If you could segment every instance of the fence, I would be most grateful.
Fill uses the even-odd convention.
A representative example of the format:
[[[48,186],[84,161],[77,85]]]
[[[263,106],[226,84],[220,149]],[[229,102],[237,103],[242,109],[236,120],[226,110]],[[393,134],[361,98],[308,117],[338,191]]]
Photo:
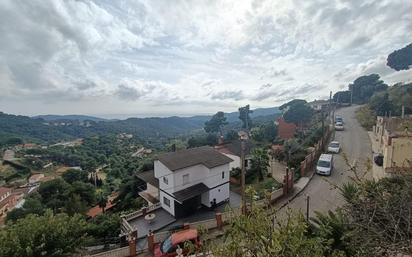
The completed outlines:
[[[314,166],[314,165],[322,152],[324,151],[325,147],[329,140],[332,131],[329,126],[327,127],[326,128],[326,132],[322,138],[315,144],[315,149],[308,155],[305,158],[301,163],[300,168],[301,175],[302,177],[306,175],[308,171],[309,171],[313,170]]]

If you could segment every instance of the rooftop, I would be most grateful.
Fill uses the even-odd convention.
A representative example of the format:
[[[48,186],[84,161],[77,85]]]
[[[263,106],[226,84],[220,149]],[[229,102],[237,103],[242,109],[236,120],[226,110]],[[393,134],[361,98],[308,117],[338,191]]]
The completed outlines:
[[[8,192],[10,192],[11,194],[12,189],[5,187],[0,187],[0,196],[6,194]]]
[[[208,146],[202,146],[204,147],[192,148],[163,154],[158,156],[158,160],[166,166],[169,170],[174,171],[193,166],[201,164],[205,166],[210,169],[219,166],[232,162],[233,160],[226,156],[222,154],[213,148]]]
[[[226,143],[218,145],[215,147],[219,152],[227,154],[230,154],[241,157],[241,141],[239,140],[235,140],[229,143]],[[252,147],[252,143],[249,141],[245,141],[245,155],[249,155],[251,151]]]
[[[159,183],[158,179],[154,177],[154,171],[152,170],[148,170],[150,171],[145,171],[137,173],[136,176],[140,179],[158,188],[159,187]]]

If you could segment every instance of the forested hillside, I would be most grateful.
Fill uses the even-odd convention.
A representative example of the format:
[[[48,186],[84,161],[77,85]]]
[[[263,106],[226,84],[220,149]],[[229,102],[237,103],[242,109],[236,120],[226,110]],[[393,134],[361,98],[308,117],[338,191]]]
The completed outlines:
[[[20,138],[23,141],[41,142],[50,143],[64,140],[102,135],[124,133],[129,133],[146,141],[158,141],[167,138],[190,134],[197,130],[203,129],[204,123],[212,117],[210,116],[177,117],[177,116],[162,118],[157,117],[143,118],[131,118],[123,120],[101,120],[93,117],[72,115],[66,116],[50,115],[52,116],[40,116],[33,118],[2,113],[0,111],[0,145],[7,144],[8,141],[15,141]],[[273,119],[280,111],[276,108],[263,108],[255,110],[251,118],[261,121]],[[226,114],[229,123],[229,128],[237,127],[240,123],[238,111]],[[44,117],[48,120],[45,120],[38,117]]]

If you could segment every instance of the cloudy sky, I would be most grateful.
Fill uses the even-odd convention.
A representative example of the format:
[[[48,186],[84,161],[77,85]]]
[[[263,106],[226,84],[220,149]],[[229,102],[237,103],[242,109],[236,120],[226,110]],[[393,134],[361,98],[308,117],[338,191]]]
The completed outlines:
[[[412,42],[412,1],[408,0],[241,0],[195,0],[191,1],[159,0],[113,1],[1,0],[0,8],[0,112],[29,115],[44,114],[88,114],[109,117],[185,115],[211,113],[221,110],[232,111],[245,104],[251,104],[252,108],[277,106],[293,98],[312,100],[327,97],[330,90],[335,91],[344,88],[358,76],[378,72],[388,84],[412,79],[412,71],[395,72],[385,66],[387,54]]]

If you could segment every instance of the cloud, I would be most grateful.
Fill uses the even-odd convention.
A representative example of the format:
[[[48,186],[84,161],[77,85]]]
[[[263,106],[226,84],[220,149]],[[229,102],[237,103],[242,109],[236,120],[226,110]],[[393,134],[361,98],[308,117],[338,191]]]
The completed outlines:
[[[227,100],[225,99],[240,100],[245,99],[245,97],[242,91],[240,90],[236,90],[234,91],[224,91],[213,93],[211,95],[211,99],[218,100]]]
[[[184,1],[172,2],[167,0],[151,1],[91,1],[36,0],[28,1],[5,0],[0,2],[0,88],[1,92],[0,107],[4,111],[21,113],[52,110],[73,113],[73,106],[79,106],[79,111],[90,110],[106,113],[127,113],[136,110],[153,113],[188,112],[198,113],[233,110],[238,106],[249,103],[255,107],[273,106],[295,97],[311,100],[340,89],[359,76],[369,73],[379,73],[388,84],[410,80],[412,71],[400,72],[391,71],[385,66],[384,59],[389,53],[410,43],[412,36],[410,14],[412,10],[412,4],[404,0],[380,1],[335,0],[291,1],[270,0],[220,1]]]

